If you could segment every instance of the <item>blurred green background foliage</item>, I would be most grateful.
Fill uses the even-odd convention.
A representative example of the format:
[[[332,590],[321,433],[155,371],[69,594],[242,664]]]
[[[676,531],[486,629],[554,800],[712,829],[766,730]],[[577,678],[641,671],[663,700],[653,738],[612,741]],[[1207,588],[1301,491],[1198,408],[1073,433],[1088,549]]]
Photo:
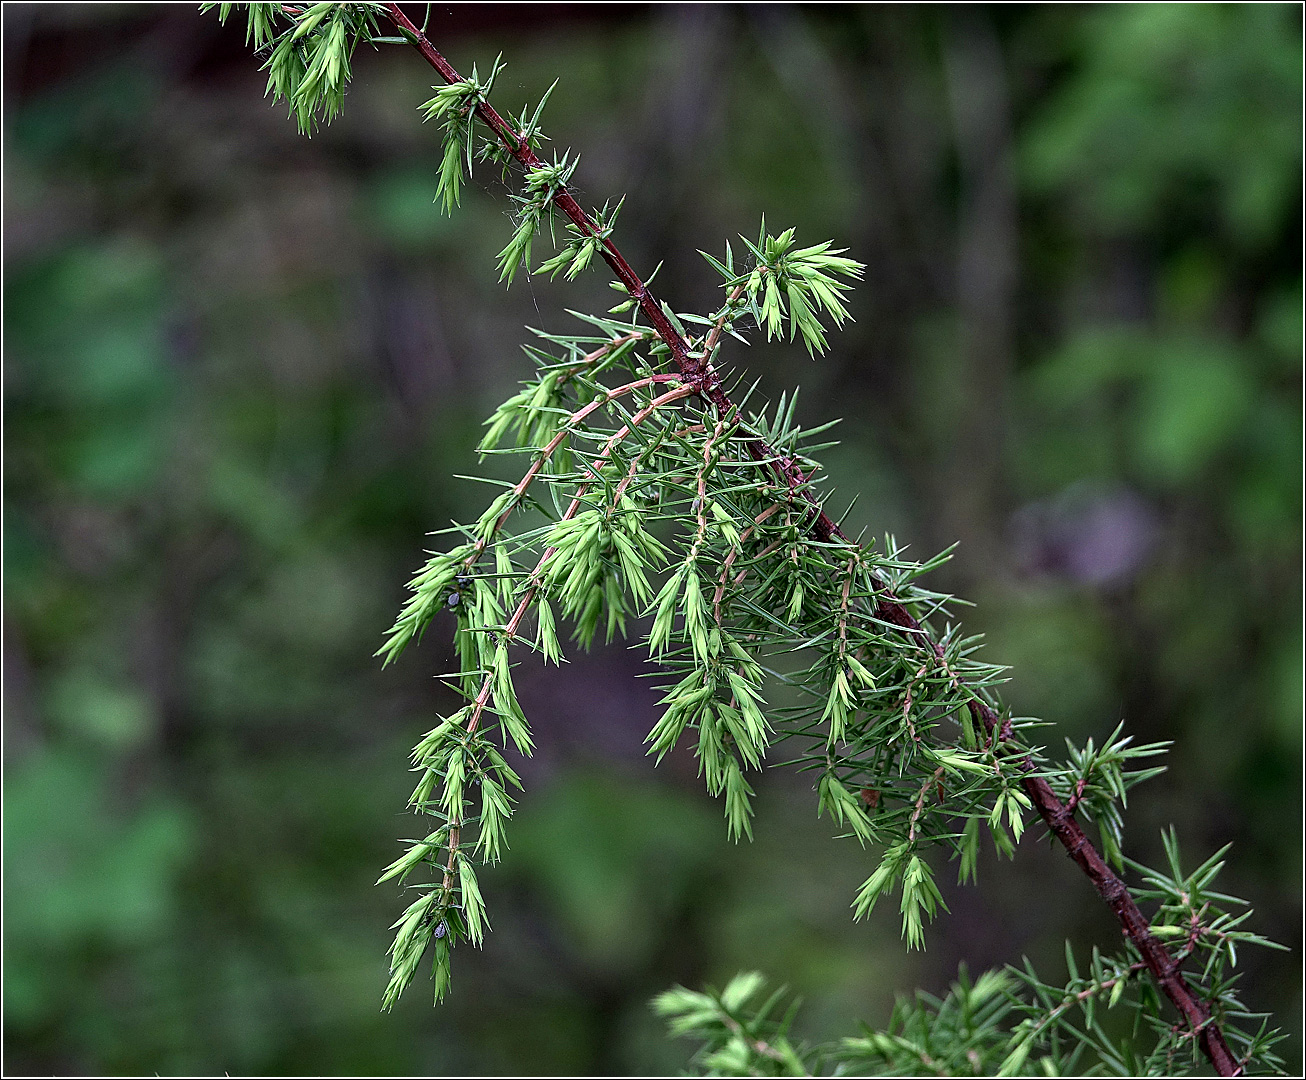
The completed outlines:
[[[951,891],[926,953],[905,957],[892,910],[854,927],[848,907],[871,858],[816,821],[805,778],[777,770],[761,778],[755,843],[733,846],[689,759],[642,757],[655,700],[636,656],[617,646],[518,682],[539,737],[503,867],[482,876],[495,925],[484,952],[459,951],[451,1002],[433,1011],[419,983],[391,1016],[378,1012],[397,890],[371,884],[406,832],[407,748],[449,700],[433,676],[451,663],[446,626],[383,673],[372,658],[430,531],[477,514],[485,489],[452,477],[472,471],[480,421],[526,371],[524,324],[566,333],[571,309],[606,309],[604,276],[499,287],[492,266],[509,228],[503,186],[484,174],[451,220],[433,206],[439,138],[418,121],[431,72],[406,48],[360,54],[343,117],[309,142],[271,105],[241,32],[187,6],[4,5],[4,952],[7,1073],[360,1074],[668,1072],[682,1067],[690,1048],[668,1042],[646,1005],[654,992],[759,967],[805,996],[800,1033],[823,1039],[886,1020],[893,994],[1027,955],[1055,979],[1065,935],[1083,952],[1119,934],[1086,882],[1030,830],[1015,863],[983,866],[979,888]],[[628,194],[618,241],[678,311],[713,307],[714,275],[696,254],[767,220],[811,243],[833,237],[870,266],[828,358],[759,344],[730,358],[772,398],[801,382],[804,421],[846,417],[827,468],[862,528],[893,531],[919,555],[962,541],[938,583],[978,603],[965,617],[1014,673],[1008,701],[1058,724],[1048,743],[1106,735],[1121,718],[1140,740],[1175,739],[1168,775],[1137,792],[1126,827],[1131,854],[1150,861],[1172,820],[1193,863],[1233,840],[1225,887],[1257,905],[1256,927],[1295,951],[1246,957],[1246,999],[1290,1027],[1289,1064],[1300,1063],[1301,461],[1301,12],[1295,5],[934,7],[461,5],[433,11],[430,34],[460,69],[506,57],[495,100],[514,110],[561,76],[544,127],[583,155],[578,184],[588,202]]]

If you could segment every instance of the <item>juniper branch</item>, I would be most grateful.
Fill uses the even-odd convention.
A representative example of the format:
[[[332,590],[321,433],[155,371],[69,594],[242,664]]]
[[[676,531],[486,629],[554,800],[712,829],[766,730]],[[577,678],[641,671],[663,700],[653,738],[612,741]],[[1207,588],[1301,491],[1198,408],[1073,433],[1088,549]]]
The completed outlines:
[[[562,185],[553,195],[552,201],[582,235],[599,241],[599,252],[669,350],[683,378],[724,417],[734,408],[710,359],[710,350],[695,352],[667,316],[658,300],[603,230]],[[836,538],[851,543],[838,525],[813,502],[805,486],[809,481],[792,457],[777,452],[762,440],[748,444],[754,460],[769,465],[794,494],[810,502],[815,513],[811,529],[816,539],[827,543]],[[528,139],[506,122],[488,102],[478,101],[474,107],[477,116],[494,132],[507,152],[525,169],[545,168],[545,162],[536,154]],[[396,3],[386,3],[383,8],[396,27],[449,85],[465,81]],[[715,347],[719,333],[711,339]]]
[[[647,644],[652,657],[689,672],[663,699],[670,706],[648,739],[663,754],[689,725],[699,731],[698,755],[712,793],[724,794],[732,833],[749,831],[749,789],[740,765],[758,768],[773,730],[761,709],[762,653],[822,646],[814,663],[799,674],[769,673],[825,705],[790,708],[782,736],[813,739],[821,749],[798,760],[821,770],[818,805],[864,842],[878,833],[867,813],[880,805],[897,837],[853,904],[859,918],[901,881],[904,936],[919,946],[923,920],[943,904],[918,844],[949,842],[961,857],[962,877],[973,876],[978,819],[986,813],[996,843],[1010,851],[1002,817],[1019,840],[1022,807],[1032,807],[1109,904],[1133,950],[1183,1016],[1189,1034],[1222,1075],[1240,1071],[1197,980],[1184,976],[1182,962],[1205,949],[1209,1000],[1237,1015],[1221,957],[1239,941],[1266,942],[1235,927],[1243,920],[1219,909],[1228,898],[1205,891],[1219,856],[1185,879],[1172,836],[1166,842],[1173,878],[1139,867],[1156,892],[1130,891],[1075,820],[1080,811],[1099,825],[1104,853],[1120,867],[1118,807],[1127,787],[1157,770],[1123,773],[1122,761],[1159,752],[1113,737],[1101,752],[1071,748],[1072,768],[1043,772],[987,691],[1000,669],[966,659],[971,648],[948,631],[936,638],[925,622],[948,600],[910,584],[925,567],[858,547],[825,513],[783,399],[776,420],[748,419],[728,396],[713,361],[723,336],[746,313],[772,338],[787,319],[810,353],[826,349],[821,310],[840,325],[848,316],[842,295],[864,268],[826,243],[796,250],[793,229],[746,244],[758,262],[740,275],[728,244],[725,265],[705,255],[726,277],[726,303],[713,317],[681,316],[711,328],[698,344],[633,271],[610,238],[618,207],[586,215],[567,188],[577,161],[568,153],[548,164],[536,153],[543,100],[529,120],[509,124],[487,102],[500,62],[485,79],[462,79],[395,3],[317,4],[252,7],[249,29],[256,48],[270,47],[268,90],[289,101],[303,131],[338,112],[355,46],[364,41],[408,41],[448,82],[423,108],[445,128],[438,195],[451,210],[472,160],[474,120],[495,135],[480,156],[525,169],[516,230],[499,258],[503,281],[528,259],[536,229],[555,209],[568,218],[574,239],[536,271],[575,277],[597,251],[617,276],[617,285],[646,319],[679,374],[652,374],[652,363],[626,364],[637,378],[613,389],[583,373],[589,363],[616,358],[648,334],[631,326],[581,316],[604,330],[604,344],[582,357],[581,338],[549,338],[568,349],[567,361],[537,353],[547,371],[531,389],[501,407],[481,448],[490,453],[512,423],[534,459],[517,485],[492,502],[462,546],[429,562],[382,652],[391,657],[427,625],[447,590],[451,609],[469,589],[457,640],[466,706],[420,742],[413,758],[424,776],[410,802],[445,823],[391,867],[385,877],[401,876],[447,847],[442,884],[411,905],[399,921],[387,1005],[403,989],[428,943],[435,942],[437,1000],[449,985],[448,951],[456,937],[480,942],[485,913],[462,833],[476,819],[482,862],[496,862],[515,774],[478,731],[488,710],[522,753],[532,744],[510,680],[508,650],[537,597],[540,651],[558,659],[547,593],[560,594],[584,644],[592,637],[600,611],[607,610],[609,637],[628,611],[627,596],[656,616]],[[696,523],[683,560],[652,603],[644,563],[661,567],[667,549],[644,532],[628,491],[646,460],[661,461],[646,489],[667,486],[680,510],[662,516]],[[573,497],[567,510],[545,528],[505,537],[505,524],[541,476]],[[694,395],[703,402],[702,422],[659,427],[623,470],[614,452],[659,408]],[[940,832],[930,794],[944,806],[947,775],[963,833]],[[942,717],[961,719],[966,750],[927,737]],[[561,385],[572,377],[597,397],[563,415]],[[680,384],[630,413],[620,399],[660,384]],[[721,567],[709,610],[699,579],[700,557]],[[511,555],[542,541],[546,549],[532,572],[518,571]],[[901,716],[858,696],[890,693],[903,691]],[[1164,899],[1154,929],[1141,914],[1134,897]],[[1022,1061],[1040,1027],[1011,1049],[1003,1073]],[[382,40],[372,32],[380,15],[394,21],[402,37]],[[467,783],[481,784],[481,817],[467,814]],[[862,787],[862,804],[843,783],[860,775],[885,789]],[[588,459],[575,440],[606,437],[602,451]],[[580,514],[592,487],[601,484],[605,498]],[[750,537],[759,549],[730,577]],[[587,418],[626,416],[615,431]],[[1160,937],[1186,939],[1173,955]],[[277,14],[292,18],[289,30],[275,31]],[[1230,1028],[1250,1048],[1268,1045]],[[444,784],[438,804],[429,798],[437,780]],[[492,547],[494,571],[479,569]],[[679,601],[683,626],[671,631]]]
[[[1021,782],[1040,817],[1107,903],[1159,986],[1178,1009],[1219,1075],[1236,1076],[1242,1072],[1207,1004],[1191,990],[1180,965],[1155,936],[1123,881],[1111,869],[1075,819],[1075,809],[1062,803],[1026,755],[1019,758],[1019,766],[1028,773]],[[598,240],[600,253],[671,353],[688,390],[708,400],[722,419],[737,412],[710,360],[726,320],[725,314],[709,334],[704,351],[695,353],[606,233],[581,207],[563,185],[552,193],[552,202],[584,236]],[[813,511],[809,531],[817,542],[856,545],[824,511],[810,491],[809,480],[792,456],[780,453],[760,439],[749,439],[746,444],[753,459],[777,473],[793,495]],[[934,640],[883,581],[878,581],[876,617],[897,626],[906,637],[924,644],[941,663],[946,663],[943,646]],[[523,134],[510,126],[486,100],[476,102],[475,112],[523,169],[537,169],[545,166]],[[461,83],[463,79],[395,2],[383,5],[389,19],[448,84]],[[1000,745],[1011,741],[1013,733],[1010,720],[1001,718],[988,703],[972,693],[966,705],[975,721]],[[962,690],[966,680],[954,676],[953,683]]]

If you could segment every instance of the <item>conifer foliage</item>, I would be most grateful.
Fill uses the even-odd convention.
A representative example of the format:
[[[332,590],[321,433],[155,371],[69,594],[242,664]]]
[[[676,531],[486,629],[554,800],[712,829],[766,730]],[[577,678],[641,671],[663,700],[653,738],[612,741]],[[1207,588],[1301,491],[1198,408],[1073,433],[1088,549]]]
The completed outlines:
[[[705,313],[677,312],[658,301],[613,244],[620,201],[586,213],[568,190],[581,159],[570,150],[541,157],[543,101],[506,120],[489,102],[503,59],[462,78],[396,3],[248,4],[247,40],[264,60],[270,96],[287,103],[302,132],[338,114],[358,45],[412,45],[444,79],[420,109],[443,142],[434,200],[452,214],[477,164],[515,176],[514,228],[498,259],[499,279],[510,285],[519,273],[573,277],[605,262],[619,301],[603,315],[582,315],[573,335],[542,334],[524,349],[534,370],[489,419],[479,453],[516,458],[521,479],[504,485],[477,519],[455,527],[409,582],[409,596],[378,654],[388,663],[420,637],[440,610],[455,615],[458,671],[448,677],[465,704],[433,725],[414,747],[412,809],[426,827],[382,874],[414,895],[397,921],[384,1007],[392,1006],[429,956],[437,1002],[449,992],[456,948],[482,944],[490,922],[477,876],[505,850],[520,780],[504,753],[531,754],[534,740],[513,684],[517,664],[562,662],[566,629],[577,647],[638,634],[662,686],[661,714],[646,740],[655,759],[688,744],[734,838],[750,837],[755,773],[778,760],[810,773],[817,812],[865,851],[867,878],[849,902],[856,919],[896,897],[906,947],[921,948],[929,922],[946,910],[935,876],[951,860],[961,881],[973,881],[984,836],[1008,857],[1039,819],[1101,892],[1125,931],[1121,947],[1080,967],[1068,949],[1069,983],[1047,985],[1027,965],[960,979],[942,1000],[922,994],[900,1002],[888,1027],[815,1048],[790,1040],[783,990],[765,996],[762,975],[740,975],[720,991],[669,990],[654,1002],[675,1032],[700,1042],[695,1064],[709,1074],[803,1074],[832,1069],[890,1074],[1171,1073],[1212,1066],[1223,1075],[1277,1067],[1268,1019],[1246,1013],[1233,989],[1239,944],[1271,944],[1246,929],[1244,902],[1212,890],[1222,853],[1187,871],[1171,832],[1164,871],[1134,865],[1122,852],[1122,814],[1132,788],[1158,773],[1163,744],[1135,745],[1122,730],[1056,757],[1036,739],[1043,721],[1009,715],[995,693],[1005,669],[984,659],[950,616],[951,598],[930,590],[925,578],[947,555],[922,563],[905,558],[892,538],[854,541],[844,534],[817,479],[825,428],[801,429],[789,393],[771,408],[731,385],[748,333],[801,342],[808,355],[821,355],[864,268],[831,241],[809,243],[767,226],[705,258],[721,277],[721,303]],[[535,245],[553,241],[556,248],[540,261]]]

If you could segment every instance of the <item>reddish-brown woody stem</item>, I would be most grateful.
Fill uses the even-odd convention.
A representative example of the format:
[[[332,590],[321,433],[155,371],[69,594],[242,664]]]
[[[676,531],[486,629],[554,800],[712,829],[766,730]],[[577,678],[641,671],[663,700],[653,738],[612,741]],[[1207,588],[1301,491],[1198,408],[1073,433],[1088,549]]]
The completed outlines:
[[[707,364],[706,352],[694,353],[640,277],[569,192],[563,187],[553,196],[553,203],[583,235],[600,239],[600,254],[670,351],[685,383],[713,405],[720,415],[726,415],[732,407],[715,371]],[[828,542],[836,538],[850,543],[834,521],[821,510],[805,487],[809,479],[790,456],[779,453],[759,438],[746,442],[751,456],[774,471],[795,496],[810,503],[815,516],[810,530],[819,541]],[[475,106],[476,115],[494,132],[507,151],[525,169],[535,169],[545,164],[517,131],[502,118],[492,106],[482,101]],[[390,20],[449,84],[464,80],[402,11],[397,3],[385,5]]]
[[[1022,783],[1040,817],[1105,900],[1156,981],[1183,1016],[1219,1076],[1239,1076],[1242,1071],[1205,1001],[1193,994],[1178,963],[1154,935],[1124,882],[1111,870],[1074,818],[1075,809],[1062,803],[1042,776],[1026,775]],[[720,417],[727,417],[735,408],[708,362],[711,346],[695,354],[645,285],[610,240],[564,187],[553,196],[553,204],[586,236],[599,239],[602,256],[671,353],[686,387],[658,399],[664,401],[693,392],[711,403]],[[806,503],[812,515],[810,533],[816,541],[853,543],[823,511],[807,486],[809,480],[792,457],[778,452],[760,439],[747,439],[750,455],[781,479],[795,499]],[[886,585],[878,589],[875,616],[900,628],[904,635],[928,647],[939,661],[944,661],[944,651]],[[545,165],[522,136],[486,102],[477,103],[475,113],[496,135],[513,158],[527,170]],[[394,2],[385,5],[387,16],[448,84],[464,80]],[[1000,744],[1013,736],[1010,720],[1001,717],[976,694],[967,704],[973,719]],[[1018,760],[1024,771],[1033,773],[1033,765],[1027,757]],[[714,326],[710,342],[714,347],[722,329]],[[960,677],[953,676],[958,687],[966,685]]]

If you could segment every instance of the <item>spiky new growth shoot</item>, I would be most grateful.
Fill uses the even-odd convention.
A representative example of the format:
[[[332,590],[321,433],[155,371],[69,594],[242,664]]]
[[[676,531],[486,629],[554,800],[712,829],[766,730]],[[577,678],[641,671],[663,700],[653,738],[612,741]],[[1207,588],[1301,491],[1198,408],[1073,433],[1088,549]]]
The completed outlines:
[[[503,68],[497,57],[488,77],[482,83],[475,65],[468,79],[441,87],[433,87],[434,96],[421,106],[425,120],[441,120],[443,153],[437,179],[437,200],[448,215],[460,204],[460,191],[466,175],[472,170],[475,135],[475,106],[487,99],[497,75]]]
[[[768,340],[781,336],[786,315],[789,321],[789,341],[799,333],[810,355],[826,352],[827,343],[818,312],[825,311],[839,327],[850,317],[844,302],[850,281],[862,278],[864,265],[841,254],[847,249],[834,248],[831,241],[803,248],[795,247],[795,232],[791,227],[775,237],[767,234],[764,218],[756,245],[741,237],[753,260],[749,270],[736,274],[732,252],[728,249],[725,264],[703,254],[726,279],[725,287],[743,304],[757,326],[764,327]]]
[[[330,122],[340,112],[351,73],[351,59],[359,43],[379,40],[376,20],[386,12],[382,3],[356,3],[342,4],[323,0],[312,4],[290,5],[271,3],[248,3],[247,43],[267,55],[262,69],[268,72],[267,94],[275,101],[287,101],[301,133],[311,134],[317,122]],[[218,7],[220,21],[225,22],[236,4],[227,3],[200,5],[203,12]]]
[[[969,1071],[991,1062],[1012,1073],[1037,1057],[1052,1070],[1081,1061],[1058,1051],[1076,1008],[1090,1017],[1078,1035],[1106,1071],[1207,1057],[1221,1073],[1272,1062],[1272,1034],[1245,1035],[1230,975],[1237,943],[1261,943],[1208,887],[1218,863],[1181,876],[1176,852],[1168,875],[1140,869],[1147,889],[1130,891],[1122,882],[1122,811],[1130,788],[1156,773],[1161,744],[1135,746],[1118,730],[1099,748],[1091,741],[1058,763],[1028,738],[1040,722],[1008,715],[994,693],[1004,676],[950,620],[950,599],[921,583],[948,553],[922,564],[905,557],[893,540],[854,544],[828,514],[816,458],[825,428],[801,429],[792,395],[773,406],[727,395],[723,342],[755,330],[825,352],[827,327],[848,320],[847,292],[864,267],[830,242],[801,246],[790,228],[704,258],[722,275],[723,302],[707,314],[678,313],[656,300],[610,239],[621,203],[587,214],[567,188],[579,160],[569,150],[540,158],[542,103],[506,122],[487,101],[502,63],[463,79],[395,4],[260,5],[249,8],[249,40],[268,54],[269,92],[288,100],[303,130],[338,111],[356,44],[394,40],[412,44],[446,81],[421,108],[443,139],[434,197],[451,213],[477,158],[520,175],[513,233],[497,261],[502,282],[522,271],[574,278],[602,258],[622,299],[606,316],[581,315],[577,334],[541,334],[524,350],[535,371],[489,419],[479,452],[518,458],[522,471],[474,521],[453,525],[451,545],[430,555],[379,653],[388,664],[444,612],[454,625],[458,670],[446,679],[464,704],[423,736],[411,755],[416,781],[409,806],[428,823],[384,874],[416,893],[397,923],[385,1007],[393,1005],[429,953],[437,1002],[449,990],[453,949],[482,942],[489,923],[476,873],[500,858],[520,781],[506,754],[530,755],[534,740],[514,688],[513,667],[529,654],[561,662],[560,619],[579,645],[638,634],[662,684],[662,713],[646,740],[656,758],[688,745],[734,839],[751,835],[753,775],[785,748],[790,764],[811,774],[818,813],[876,855],[850,904],[857,919],[896,892],[907,946],[923,948],[926,925],[943,907],[933,853],[955,860],[960,881],[973,881],[983,836],[1009,857],[1036,813],[1108,900],[1125,933],[1125,947],[1055,994],[1028,972],[987,975],[948,996],[901,1006],[889,1031],[847,1042],[840,1060],[907,1071],[928,1060]],[[749,974],[717,992],[670,991],[657,1002],[677,1030],[704,1040],[699,1065],[721,1072],[802,1072],[815,1064],[770,1016],[776,999],[755,1007],[761,977]],[[1093,1026],[1094,1001],[1134,1008],[1153,1044],[1124,1051]],[[567,224],[561,247],[531,270],[534,242],[560,215]],[[988,1019],[972,1038],[957,1027],[958,1011]],[[1162,1017],[1159,989],[1179,1008],[1180,1023]],[[1081,819],[1101,835],[1105,861],[1083,831]],[[1182,961],[1204,957],[1202,976],[1184,975]],[[396,39],[376,36],[381,15],[400,31]],[[1140,914],[1139,900],[1160,903],[1152,921]],[[921,1042],[934,1030],[946,1032],[946,1047]]]

